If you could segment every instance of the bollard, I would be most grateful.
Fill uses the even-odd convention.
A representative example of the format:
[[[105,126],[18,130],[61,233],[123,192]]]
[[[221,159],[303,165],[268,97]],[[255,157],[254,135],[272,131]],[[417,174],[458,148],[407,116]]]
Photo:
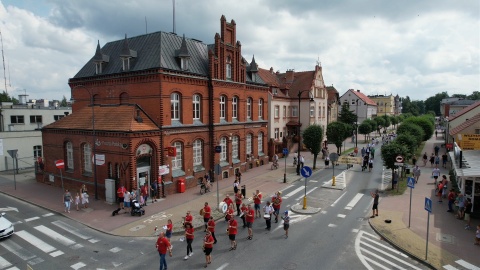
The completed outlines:
[[[334,175],[332,178],[332,186],[335,186],[335,183],[336,179]]]
[[[303,210],[306,210],[307,208],[307,198],[308,197],[304,196],[303,201]]]

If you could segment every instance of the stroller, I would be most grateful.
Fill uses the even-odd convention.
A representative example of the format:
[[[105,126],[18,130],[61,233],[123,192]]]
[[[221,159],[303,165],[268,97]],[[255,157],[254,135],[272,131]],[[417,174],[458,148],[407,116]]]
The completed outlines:
[[[133,216],[137,214],[140,216],[145,214],[145,211],[140,204],[136,199],[133,199],[131,202],[131,216]]]

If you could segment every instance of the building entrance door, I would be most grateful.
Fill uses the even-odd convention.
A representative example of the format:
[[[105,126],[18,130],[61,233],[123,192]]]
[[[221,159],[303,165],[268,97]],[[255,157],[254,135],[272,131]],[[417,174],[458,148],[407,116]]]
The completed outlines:
[[[143,167],[137,168],[137,176],[138,182],[137,180],[138,187],[137,185],[137,190],[139,190],[141,186],[142,186],[146,183],[148,188],[149,186],[150,188],[150,166],[147,166]]]

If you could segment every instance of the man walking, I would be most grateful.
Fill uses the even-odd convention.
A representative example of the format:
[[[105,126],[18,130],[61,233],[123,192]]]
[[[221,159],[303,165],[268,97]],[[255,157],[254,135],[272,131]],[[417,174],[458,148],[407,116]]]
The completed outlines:
[[[166,258],[165,258],[167,251],[169,252],[169,256],[172,257],[172,254],[171,245],[169,241],[165,236],[165,232],[160,232],[159,238],[157,239],[156,244],[157,251],[159,252],[160,260],[160,270],[166,270],[167,268]]]
[[[124,209],[124,194],[126,191],[126,189],[123,184],[118,188],[117,193],[117,194],[119,202],[119,208]]]
[[[279,191],[278,190],[276,194],[272,199],[273,206],[275,218],[275,223],[278,223],[278,219],[279,213],[281,206],[282,200],[281,196],[281,192]]]
[[[447,199],[448,197],[448,208],[447,212],[453,212],[453,205],[455,201],[455,197],[456,195],[454,191],[454,189],[451,189],[449,193]]]
[[[231,242],[231,246],[230,251],[235,250],[236,250],[237,245],[236,240],[237,228],[238,224],[233,215],[229,221],[229,224],[227,229],[228,231],[229,238]]]
[[[288,214],[288,213],[287,209],[284,213],[284,216],[282,218],[284,222],[285,239],[289,238],[288,237],[288,233],[289,225],[290,218]]]
[[[254,208],[257,219],[261,217],[260,207],[261,203],[262,195],[259,191],[260,190],[256,190],[256,192],[253,196],[254,204]]]
[[[250,240],[252,240],[253,236],[253,231],[252,229],[254,221],[255,210],[253,208],[252,210],[251,204],[248,204],[245,216],[246,224],[246,225],[248,229],[248,235],[247,239]]]
[[[421,169],[417,166],[419,165],[416,165],[413,170],[414,180],[415,178],[415,183],[418,183],[419,178],[421,174]]]
[[[263,209],[264,211],[264,218],[266,222],[266,230],[270,230],[271,228],[271,216],[273,212],[274,211],[272,206],[271,206],[269,201],[267,201],[266,204]]]
[[[216,227],[215,221],[213,217],[214,216],[210,216],[210,218],[208,222],[208,230],[211,234],[214,240],[214,244],[218,243],[217,242],[217,240],[215,236],[215,225]]]
[[[207,265],[211,263],[211,253],[213,249],[214,240],[209,230],[208,232],[207,230],[206,235],[204,238],[204,241],[203,246],[205,255],[206,263],[204,267],[205,268],[207,268],[209,266]]]
[[[374,200],[373,203],[372,211],[372,215],[371,218],[375,218],[373,217],[378,216],[378,204],[379,198],[378,189],[376,189],[375,192],[372,192],[371,195]]]
[[[205,228],[205,233],[208,229],[208,223],[210,219],[211,215],[211,209],[207,202],[205,202],[203,210],[203,216]]]

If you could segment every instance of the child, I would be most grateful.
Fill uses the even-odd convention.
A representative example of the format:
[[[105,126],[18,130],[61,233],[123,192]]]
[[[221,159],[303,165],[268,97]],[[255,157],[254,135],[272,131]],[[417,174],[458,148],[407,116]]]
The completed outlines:
[[[77,192],[75,197],[75,201],[76,211],[79,211],[80,197],[79,192]]]
[[[282,218],[284,222],[285,238],[286,240],[288,237],[289,222],[290,218],[288,214],[288,211],[286,211],[285,210],[284,215]]]
[[[475,239],[475,243],[473,244],[478,245],[480,244],[480,225],[477,225],[476,235]]]

